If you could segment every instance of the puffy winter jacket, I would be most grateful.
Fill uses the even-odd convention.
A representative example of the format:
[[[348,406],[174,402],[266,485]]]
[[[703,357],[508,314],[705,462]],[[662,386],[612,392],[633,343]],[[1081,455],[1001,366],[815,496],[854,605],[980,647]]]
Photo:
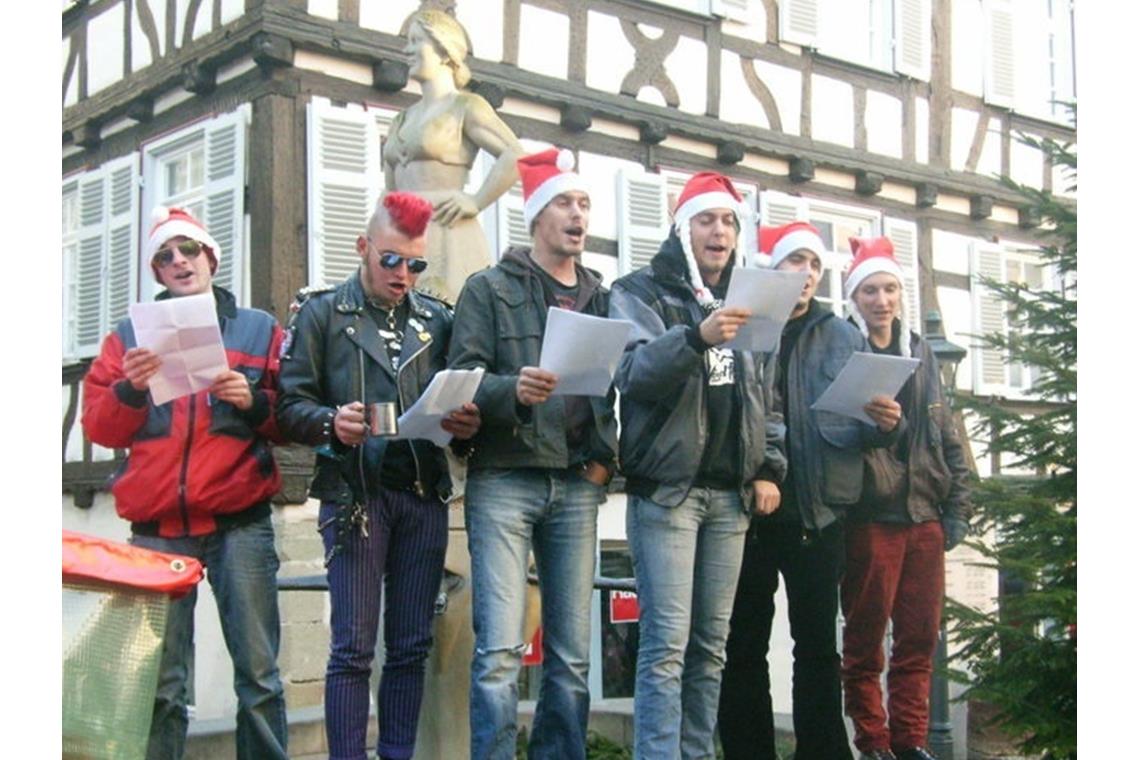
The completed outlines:
[[[111,489],[119,516],[132,521],[135,532],[153,532],[166,537],[209,534],[218,528],[218,517],[233,516],[253,507],[268,514],[268,500],[280,487],[280,477],[271,449],[271,441],[280,441],[273,409],[276,399],[279,349],[283,333],[273,316],[260,310],[238,308],[230,292],[214,287],[218,318],[229,366],[245,375],[253,390],[254,404],[244,412],[201,391],[155,406],[147,392],[135,390],[122,371],[122,356],[137,344],[129,318],[123,321],[104,340],[101,351],[84,378],[82,426],[89,439],[102,446],[130,450],[114,476]]]

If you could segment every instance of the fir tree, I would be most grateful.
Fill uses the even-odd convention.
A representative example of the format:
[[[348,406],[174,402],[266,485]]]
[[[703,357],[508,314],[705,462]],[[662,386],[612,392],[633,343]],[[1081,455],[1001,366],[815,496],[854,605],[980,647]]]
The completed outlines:
[[[973,493],[977,511],[973,532],[993,537],[992,544],[972,542],[985,558],[985,565],[999,569],[1005,590],[998,610],[987,614],[947,600],[951,637],[958,647],[954,655],[969,664],[971,674],[957,671],[953,674],[969,686],[963,698],[979,699],[997,708],[996,722],[1021,750],[1056,760],[1076,758],[1077,718],[1076,614],[1077,610],[1077,490],[1076,317],[1077,221],[1075,204],[1063,202],[1050,193],[1001,179],[1020,193],[1048,230],[1039,253],[1042,263],[1052,268],[1063,288],[1031,291],[1019,284],[990,281],[983,283],[1007,303],[1009,332],[982,336],[984,343],[1037,372],[1032,394],[1044,403],[1045,411],[1027,416],[1003,407],[999,400],[974,399],[963,404],[979,416],[978,437],[993,436],[988,451],[1000,453],[1003,465],[1037,472],[1035,477],[996,476],[982,480]],[[1022,137],[1062,169],[1070,190],[1076,190],[1076,151],[1071,144]]]

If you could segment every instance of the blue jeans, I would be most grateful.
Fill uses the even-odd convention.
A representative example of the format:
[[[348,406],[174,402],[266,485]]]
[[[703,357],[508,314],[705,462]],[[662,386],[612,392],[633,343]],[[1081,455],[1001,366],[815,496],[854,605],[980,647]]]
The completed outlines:
[[[369,683],[377,637],[383,584],[385,658],[377,697],[378,753],[381,757],[405,759],[413,755],[424,684],[424,664],[431,646],[434,603],[439,592],[447,543],[447,507],[437,499],[423,499],[410,492],[378,488],[379,494],[367,502],[368,537],[355,527],[344,537],[343,550],[332,558],[327,571],[331,605],[331,645],[326,675],[325,720],[330,760],[365,760],[369,703]],[[334,521],[321,532],[326,552],[334,545],[338,528]],[[320,508],[320,525],[335,517],[340,506],[324,501]]]
[[[528,551],[534,548],[542,598],[543,674],[529,745],[529,760],[572,760],[584,758],[589,704],[588,683],[590,620],[589,608],[595,567],[597,507],[605,497],[605,487],[592,484],[573,471],[537,469],[482,469],[468,474],[465,514],[472,568],[475,650],[472,666],[470,708],[472,760],[514,760],[517,730],[518,679],[525,642],[523,636]]]
[[[714,757],[714,732],[730,617],[742,559],[744,538],[749,521],[737,492],[695,487],[681,504],[670,509],[640,496],[630,495],[626,513],[627,529],[636,578],[640,613],[639,649],[637,660],[634,711],[635,757],[650,760]]]
[[[206,567],[206,575],[215,596],[223,636],[233,663],[235,692],[238,698],[235,741],[238,760],[287,760],[287,727],[284,695],[277,665],[280,633],[276,578],[279,565],[270,516],[249,523],[202,536],[171,538],[133,534],[130,542],[135,546],[194,557]],[[183,757],[188,722],[187,707],[193,687],[193,625],[197,589],[170,604],[167,621],[147,754],[148,760],[179,760]]]

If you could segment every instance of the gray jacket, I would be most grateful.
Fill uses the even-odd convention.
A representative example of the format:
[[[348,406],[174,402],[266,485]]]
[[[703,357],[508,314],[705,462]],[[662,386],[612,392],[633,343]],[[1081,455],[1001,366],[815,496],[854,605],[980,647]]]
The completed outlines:
[[[792,476],[784,488],[794,488],[802,524],[806,530],[821,530],[842,516],[846,508],[857,503],[862,493],[863,475],[863,449],[893,445],[904,428],[905,420],[889,433],[881,433],[877,427],[849,417],[809,408],[835,379],[854,351],[869,351],[869,345],[858,329],[825,309],[811,318],[798,337],[789,357],[786,382],[787,398],[783,399],[787,429],[787,450]]]
[[[536,406],[521,405],[516,396],[518,373],[523,366],[538,366],[548,309],[540,276],[529,259],[529,248],[509,248],[498,265],[481,271],[469,277],[457,301],[448,366],[460,369],[482,367],[486,370],[475,399],[482,415],[482,426],[473,440],[473,449],[468,461],[470,468],[567,468],[572,464],[566,438],[564,396],[555,396]],[[594,425],[588,441],[589,458],[611,467],[617,450],[617,427],[614,412],[614,392],[611,388],[607,397],[590,398]],[[576,266],[584,313],[605,316],[609,293],[602,287],[600,275],[580,265]]]
[[[614,282],[609,316],[632,321],[636,328],[618,367],[614,382],[621,394],[620,468],[629,480],[648,481],[654,485],[648,498],[665,506],[678,506],[687,496],[696,477],[708,437],[703,353],[693,348],[685,334],[691,326],[699,325],[705,315],[684,278],[684,265],[676,235],[672,233],[649,265]],[[736,351],[734,357],[738,373],[736,385],[741,411],[741,496],[746,510],[752,511],[751,482],[758,478],[781,482],[787,466],[783,450],[784,429],[780,412],[772,404],[772,364],[770,356]]]

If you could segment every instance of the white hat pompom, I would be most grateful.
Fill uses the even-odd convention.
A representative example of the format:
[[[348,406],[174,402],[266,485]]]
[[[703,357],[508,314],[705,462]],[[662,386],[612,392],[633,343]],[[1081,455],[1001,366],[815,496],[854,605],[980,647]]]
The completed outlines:
[[[556,161],[556,167],[561,171],[566,172],[574,169],[575,163],[573,154],[570,150],[563,148],[558,153]]]
[[[160,205],[154,208],[151,213],[151,225],[154,226],[162,223],[168,220],[170,216],[170,208]]]

